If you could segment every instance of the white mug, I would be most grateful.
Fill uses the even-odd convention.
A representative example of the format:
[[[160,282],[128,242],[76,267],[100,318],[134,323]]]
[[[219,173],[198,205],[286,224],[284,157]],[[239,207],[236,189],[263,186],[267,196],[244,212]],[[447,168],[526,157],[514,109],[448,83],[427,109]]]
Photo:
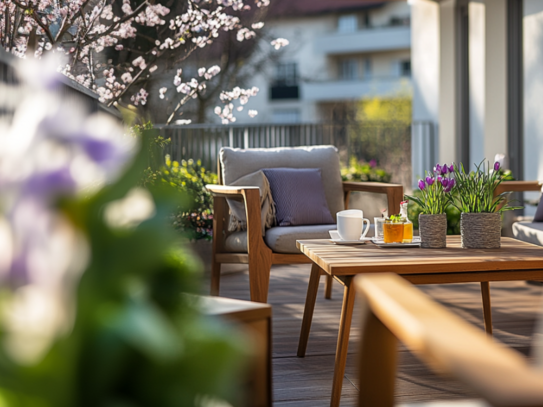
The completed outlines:
[[[363,218],[363,211],[359,210],[345,210],[337,213],[337,228],[339,235],[342,240],[358,240],[365,237],[370,228],[370,220]],[[367,223],[368,224],[363,232],[363,223]]]

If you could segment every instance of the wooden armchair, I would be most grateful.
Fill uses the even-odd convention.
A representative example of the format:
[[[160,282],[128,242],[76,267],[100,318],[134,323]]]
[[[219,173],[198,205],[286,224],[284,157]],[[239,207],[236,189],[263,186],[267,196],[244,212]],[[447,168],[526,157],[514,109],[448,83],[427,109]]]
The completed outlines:
[[[295,249],[295,240],[292,240],[294,249],[286,252],[274,252],[267,244],[261,232],[261,214],[259,188],[250,186],[236,187],[225,185],[229,181],[225,177],[225,167],[232,163],[243,166],[245,174],[264,168],[290,167],[294,168],[321,168],[323,177],[323,183],[338,182],[333,187],[342,194],[335,208],[329,205],[334,218],[337,211],[347,208],[351,192],[360,191],[387,194],[389,213],[396,213],[403,198],[403,189],[401,185],[368,182],[342,182],[339,171],[339,157],[335,148],[331,146],[318,146],[314,147],[262,149],[243,150],[222,148],[218,163],[219,185],[207,185],[206,188],[214,194],[213,252],[211,282],[211,295],[219,295],[221,263],[244,263],[249,265],[250,295],[252,301],[267,302],[271,265],[278,264],[310,263],[309,259]],[[247,224],[247,231],[239,238],[240,232],[232,233],[228,231],[229,209],[226,198],[243,201],[245,205]],[[335,225],[320,225],[317,235],[301,235],[296,239],[319,238],[329,238],[328,230],[335,229]],[[244,240],[236,246],[241,250],[232,250],[231,244],[228,248],[228,239]],[[330,299],[332,280],[328,278],[325,296]],[[271,233],[276,232],[280,226],[266,231]],[[247,156],[251,156],[246,163],[239,163]],[[325,163],[326,168],[320,167],[320,163]],[[281,227],[287,229],[294,227]],[[257,160],[252,156],[256,155]]]
[[[533,222],[530,220],[522,220],[512,223],[512,232],[514,237],[519,240],[538,245],[543,246],[543,222]],[[536,191],[541,191],[543,183],[542,181],[507,181],[501,183],[495,191],[496,196],[505,191],[519,192]]]
[[[522,355],[511,349],[502,346],[481,331],[470,325],[435,302],[402,278],[394,274],[362,275],[355,279],[357,292],[362,300],[363,318],[359,367],[360,387],[359,407],[392,407],[394,403],[394,390],[398,339],[437,373],[450,375],[466,384],[488,403],[481,402],[480,406],[516,407],[543,406],[543,371],[530,367]]]

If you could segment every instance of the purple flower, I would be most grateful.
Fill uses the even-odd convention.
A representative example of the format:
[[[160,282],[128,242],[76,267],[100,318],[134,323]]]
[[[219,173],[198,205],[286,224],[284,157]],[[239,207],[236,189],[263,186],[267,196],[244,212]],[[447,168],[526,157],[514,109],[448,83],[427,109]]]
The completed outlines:
[[[445,189],[444,187],[444,192],[447,193],[449,193],[452,189],[452,187],[450,183]]]
[[[440,172],[441,174],[442,169],[440,165],[438,163],[434,168],[433,170],[434,172],[439,174]]]
[[[377,163],[375,159],[373,159],[369,161],[369,164],[371,168],[372,168],[376,167]]]
[[[497,160],[494,165],[494,171],[498,171],[500,168],[500,164]]]
[[[442,182],[443,177],[440,175],[437,177],[437,181],[439,182]]]
[[[46,196],[52,196],[56,194],[70,194],[74,192],[76,188],[76,182],[72,176],[68,168],[64,167],[47,172],[44,172],[33,175],[27,179],[25,187],[25,193],[31,195],[36,195],[41,197]]]
[[[81,141],[83,148],[90,158],[94,161],[100,163],[112,159],[115,155],[116,152],[114,148],[113,144],[106,140],[101,140],[90,138],[86,138]]]
[[[428,177],[430,176],[426,177],[426,183],[431,186],[431,184],[432,186],[435,180],[433,177]]]
[[[443,178],[440,180],[443,187],[446,188],[449,184],[449,179],[447,178]]]
[[[454,173],[454,166],[452,163],[449,167],[449,171],[450,173]]]
[[[441,169],[441,175],[446,175],[448,171],[448,168],[446,164],[445,163]]]
[[[419,179],[418,184],[420,190],[424,190],[426,185],[423,179]]]
[[[448,187],[452,189],[455,185],[455,179],[449,179]]]

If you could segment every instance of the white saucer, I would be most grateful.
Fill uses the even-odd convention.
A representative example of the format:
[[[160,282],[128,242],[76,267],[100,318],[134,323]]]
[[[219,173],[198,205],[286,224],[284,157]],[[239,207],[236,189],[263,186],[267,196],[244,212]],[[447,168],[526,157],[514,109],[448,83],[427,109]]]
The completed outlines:
[[[330,241],[336,244],[352,245],[355,244],[365,244],[366,242],[371,240],[371,238],[363,237],[362,237],[358,240],[345,240],[341,239],[337,230],[330,230],[329,233],[331,238]]]
[[[350,240],[334,239],[330,239],[330,241],[336,244],[341,245],[361,245],[366,244],[366,241],[364,240]]]

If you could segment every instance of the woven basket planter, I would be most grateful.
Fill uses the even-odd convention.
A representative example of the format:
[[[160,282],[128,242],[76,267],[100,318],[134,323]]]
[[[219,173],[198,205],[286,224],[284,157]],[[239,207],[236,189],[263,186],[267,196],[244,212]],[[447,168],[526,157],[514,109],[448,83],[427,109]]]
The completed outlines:
[[[462,213],[461,216],[460,226],[461,230],[461,240],[462,248],[477,249],[495,249],[500,248],[501,234],[501,217],[500,213]]]
[[[421,240],[421,248],[435,248],[437,249],[446,247],[447,221],[446,214],[431,215],[427,214],[419,214],[419,233]]]

